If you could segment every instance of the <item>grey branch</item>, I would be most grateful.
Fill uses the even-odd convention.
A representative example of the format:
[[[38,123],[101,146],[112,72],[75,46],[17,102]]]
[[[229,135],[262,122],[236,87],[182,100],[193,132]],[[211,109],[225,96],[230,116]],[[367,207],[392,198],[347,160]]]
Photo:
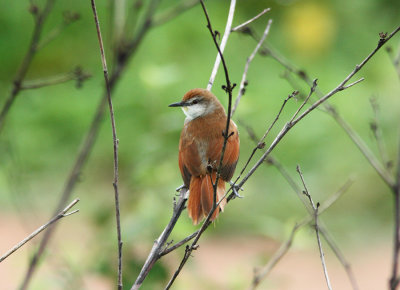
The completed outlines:
[[[319,210],[320,204],[318,203],[315,205],[307,187],[302,173],[299,164],[297,167],[297,171],[299,174],[304,187],[304,189],[303,193],[307,196],[314,211],[315,229],[318,244],[320,255],[321,260],[324,273],[328,289],[332,290],[332,286],[331,286],[327,269],[324,256],[324,252],[322,246],[321,239],[320,241],[319,229],[318,220]]]
[[[40,88],[59,84],[74,80],[77,82],[78,87],[82,85],[82,82],[91,77],[91,75],[83,71],[82,70],[81,68],[77,67],[77,68],[70,72],[63,74],[42,79],[32,80],[28,80],[24,81],[21,85],[21,90],[36,89]]]
[[[54,217],[47,223],[43,225],[36,230],[23,240],[16,245],[5,254],[4,255],[0,257],[0,263],[20,248],[40,233],[44,230],[46,229],[54,223],[63,218],[71,215],[78,212],[80,210],[75,210],[71,212],[67,213],[75,204],[79,202],[79,199],[76,199],[73,201],[65,208],[58,214]]]
[[[244,184],[264,161],[268,157],[271,152],[285,135],[300,121],[311,112],[334,95],[340,91],[343,91],[348,81],[367,63],[385,43],[391,39],[400,29],[398,26],[390,35],[383,39],[381,38],[378,43],[378,44],[368,56],[358,65],[356,65],[355,69],[335,88],[330,92],[318,100],[314,103],[298,117],[292,122],[288,122],[281,130],[269,147],[266,151],[253,167],[252,167],[248,173],[241,181],[237,186],[242,187]]]
[[[263,15],[271,10],[270,8],[267,8],[265,9],[257,15],[241,24],[231,29],[231,32],[239,31],[241,30],[251,23],[259,18]]]
[[[250,64],[253,60],[258,51],[265,40],[269,32],[271,24],[272,24],[272,20],[270,19],[263,34],[263,35],[260,40],[257,44],[254,50],[248,58],[246,62],[241,82],[239,88],[238,96],[237,97],[234,106],[233,106],[231,115],[233,116],[234,112],[235,112],[238,105],[242,96],[244,95],[247,84],[247,74]],[[266,9],[265,12],[269,11],[269,9]]]
[[[117,231],[118,251],[118,289],[121,290],[123,286],[122,279],[122,240],[120,220],[120,207],[119,202],[118,179],[118,144],[119,142],[117,137],[115,121],[114,112],[111,96],[111,91],[107,65],[104,51],[104,47],[96,7],[95,0],[91,0],[92,7],[98,39],[99,43],[100,53],[101,59],[105,82],[106,92],[110,115],[112,131],[113,143],[114,176],[113,184],[115,201],[116,217],[116,227]]]
[[[131,288],[131,290],[135,290],[139,289],[156,261],[160,258],[160,254],[162,251],[164,246],[181,214],[185,206],[187,199],[186,195],[187,191],[186,187],[180,190],[180,195],[179,199],[174,206],[172,216],[169,222],[155,242],[137,278],[135,282]]]
[[[307,215],[302,221],[298,223],[294,226],[290,235],[288,239],[285,243],[281,245],[279,249],[275,252],[266,265],[259,270],[255,271],[252,283],[249,289],[255,289],[268,275],[277,264],[289,250],[293,242],[295,235],[299,229],[310,223],[314,219],[312,215]],[[351,184],[350,180],[335,193],[329,198],[321,204],[319,214],[320,215],[337,201],[347,190]],[[345,264],[347,265],[346,270],[351,271],[350,264]],[[327,233],[323,234],[321,227],[320,229],[322,235],[327,236]],[[336,248],[338,253],[341,254],[341,252]],[[344,257],[341,258],[345,261]]]
[[[312,221],[313,217],[313,210],[309,204],[309,203],[304,200],[301,188],[297,184],[290,175],[276,158],[269,156],[266,161],[266,164],[272,164],[284,178],[299,198],[309,213],[310,215],[302,220],[304,221],[298,224],[302,226]],[[351,283],[354,290],[358,290],[358,286],[354,274],[350,265],[339,248],[330,237],[328,232],[324,225],[320,223],[319,228],[321,233],[334,253],[345,269],[348,277]],[[353,182],[351,179],[345,183],[338,191],[325,201],[321,205],[319,210],[320,214],[323,212],[339,199],[342,195],[350,187]],[[251,139],[257,144],[259,142],[252,129],[247,126],[247,129]],[[257,278],[258,280],[263,278]]]
[[[236,0],[231,0],[229,12],[224,34],[222,38],[221,43],[219,46],[219,48],[222,54],[223,54],[224,50],[230,34],[236,5]],[[221,58],[220,53],[218,53],[216,59],[207,87],[207,91],[208,89],[210,91],[212,87],[221,62]]]

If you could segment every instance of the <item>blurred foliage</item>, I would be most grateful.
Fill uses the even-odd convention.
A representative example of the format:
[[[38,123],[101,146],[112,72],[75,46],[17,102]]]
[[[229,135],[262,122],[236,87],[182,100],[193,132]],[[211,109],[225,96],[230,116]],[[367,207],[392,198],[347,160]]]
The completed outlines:
[[[136,276],[155,238],[170,218],[172,199],[181,180],[177,164],[178,140],[184,117],[181,112],[166,106],[180,99],[188,89],[206,86],[216,55],[201,8],[197,6],[164,25],[152,29],[145,38],[113,92],[119,146],[121,207],[124,247],[124,283],[127,288]],[[31,216],[50,216],[103,93],[104,83],[95,29],[89,1],[56,1],[43,32],[44,36],[61,23],[64,11],[78,12],[81,16],[79,21],[70,25],[54,40],[37,53],[26,79],[40,79],[70,71],[78,65],[94,76],[77,89],[72,82],[34,90],[22,91],[8,115],[6,126],[0,136],[0,197],[1,211],[10,213],[31,226],[40,224]],[[400,2],[395,0],[320,1],[270,0],[247,0],[238,3],[234,21],[236,25],[252,17],[268,6],[272,11],[251,25],[261,36],[267,18],[273,18],[273,24],[266,43],[290,62],[307,71],[312,78],[318,78],[319,88],[324,92],[330,91],[376,46],[379,32],[391,32],[399,23]],[[352,176],[355,182],[346,194],[323,215],[326,223],[341,246],[358,244],[367,236],[391,238],[392,198],[388,189],[343,131],[326,113],[315,111],[305,119],[279,144],[274,153],[295,180],[301,184],[294,167],[300,164],[314,200],[323,201],[338,189]],[[77,256],[69,261],[81,275],[89,271],[115,279],[116,253],[111,129],[108,115],[104,120],[98,139],[73,195],[81,199],[79,217],[73,221],[84,224],[90,238],[86,245],[96,244],[85,250],[78,250],[85,258],[84,264]],[[293,226],[306,212],[288,184],[274,168],[263,165],[245,186],[242,199],[230,203],[225,212],[205,236],[222,235],[266,235],[278,240],[285,239]],[[382,49],[356,77],[366,77],[364,82],[335,96],[331,102],[377,155],[377,147],[369,127],[374,115],[369,102],[369,98],[375,97],[380,107],[379,121],[390,158],[395,163],[399,129],[399,81],[388,53]],[[283,78],[284,68],[270,57],[257,56],[250,68],[248,88],[235,115],[241,135],[241,155],[238,168],[242,168],[254,145],[248,137],[245,126],[251,126],[259,137],[274,119],[285,97],[296,89],[307,95],[309,88],[298,79],[294,88]],[[0,1],[0,52],[1,58],[0,81],[0,106],[4,103],[11,88],[12,81],[28,45],[33,25],[28,1]],[[226,58],[233,82],[239,83],[246,60],[256,44],[254,40],[244,34],[232,34],[226,50]],[[96,1],[107,50],[108,63],[112,67],[112,1]],[[206,1],[213,26],[222,33],[225,24],[229,1]],[[146,289],[157,289],[170,277],[165,265],[161,260],[146,281]],[[175,241],[195,231],[185,212],[172,235]],[[301,102],[290,101],[276,127],[267,139],[268,144]],[[226,105],[226,96],[220,88],[225,80],[220,72],[212,89]],[[388,44],[397,53],[400,41],[397,36]],[[159,10],[167,9],[178,1],[163,1]],[[127,11],[132,8],[132,1],[126,1]],[[75,240],[74,250],[81,245]],[[69,253],[56,253],[65,258]],[[307,241],[309,233],[305,233],[303,239]],[[133,20],[129,32],[134,30]]]

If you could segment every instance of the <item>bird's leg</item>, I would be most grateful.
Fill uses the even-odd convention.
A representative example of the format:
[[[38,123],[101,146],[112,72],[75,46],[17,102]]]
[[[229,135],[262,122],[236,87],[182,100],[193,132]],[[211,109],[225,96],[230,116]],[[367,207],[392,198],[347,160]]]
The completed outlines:
[[[231,181],[229,181],[229,183],[231,186],[233,192],[235,196],[235,197],[239,198],[243,198],[243,196],[241,196],[238,192],[238,190],[242,190],[243,192],[243,189],[237,185],[235,184]]]

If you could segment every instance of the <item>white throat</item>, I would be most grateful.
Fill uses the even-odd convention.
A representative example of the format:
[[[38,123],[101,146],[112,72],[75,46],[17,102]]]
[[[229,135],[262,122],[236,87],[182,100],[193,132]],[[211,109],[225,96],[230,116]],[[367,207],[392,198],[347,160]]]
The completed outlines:
[[[186,121],[190,121],[199,117],[201,117],[213,112],[215,108],[214,104],[210,103],[207,105],[203,103],[198,103],[200,104],[196,104],[188,106],[182,107],[182,109],[185,115],[187,116]]]

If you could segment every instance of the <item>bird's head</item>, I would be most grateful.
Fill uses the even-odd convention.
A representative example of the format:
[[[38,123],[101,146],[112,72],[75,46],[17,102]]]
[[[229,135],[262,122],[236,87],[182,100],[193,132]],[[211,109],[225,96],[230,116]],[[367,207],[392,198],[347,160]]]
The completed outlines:
[[[174,103],[169,105],[169,107],[181,107],[186,116],[189,121],[212,113],[217,109],[224,109],[218,100],[210,91],[203,89],[192,89],[185,94],[181,102]]]

